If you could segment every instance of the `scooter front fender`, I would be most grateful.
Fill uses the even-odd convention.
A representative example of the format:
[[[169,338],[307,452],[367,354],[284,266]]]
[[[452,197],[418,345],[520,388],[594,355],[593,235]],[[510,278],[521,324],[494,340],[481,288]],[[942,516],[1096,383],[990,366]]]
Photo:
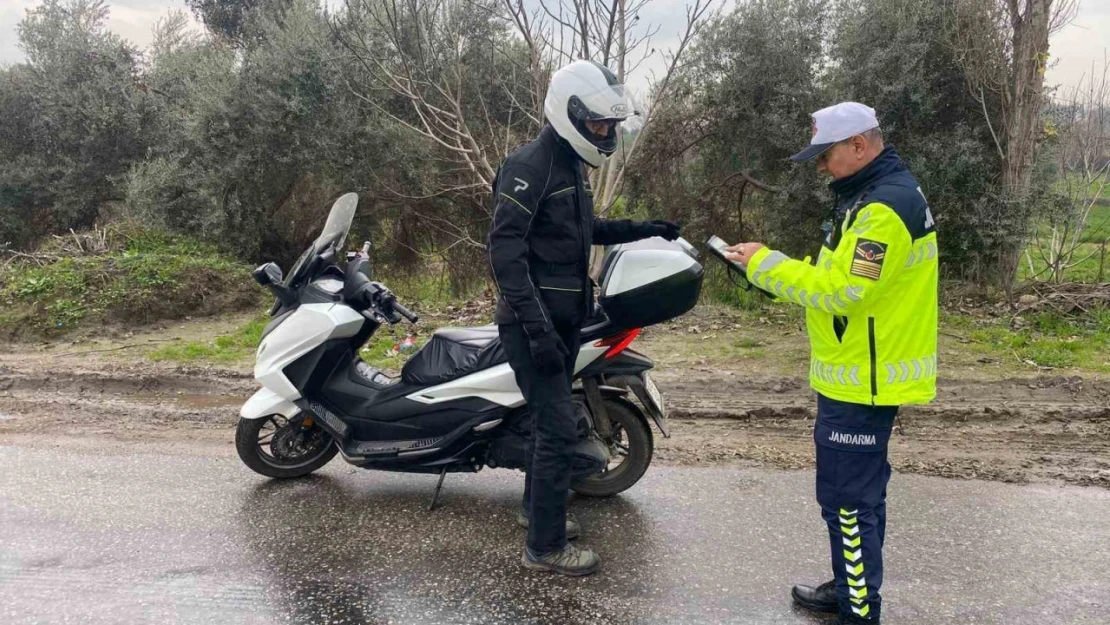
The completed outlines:
[[[301,410],[292,402],[280,396],[266,388],[261,388],[243,405],[240,411],[241,419],[257,419],[276,414],[280,414],[287,418],[291,418]]]

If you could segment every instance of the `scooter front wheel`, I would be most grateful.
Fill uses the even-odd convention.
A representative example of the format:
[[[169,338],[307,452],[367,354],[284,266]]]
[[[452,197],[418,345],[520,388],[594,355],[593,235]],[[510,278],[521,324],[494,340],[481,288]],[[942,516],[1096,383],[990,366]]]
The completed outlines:
[[[250,469],[264,476],[279,479],[302,477],[324,466],[337,454],[338,448],[332,436],[315,423],[296,417],[291,420],[281,415],[271,415],[257,419],[239,419],[236,432],[236,446],[239,457]]]
[[[601,472],[574,480],[570,488],[580,495],[595,497],[607,497],[623,492],[638,482],[647,470],[653,457],[653,436],[645,418],[634,405],[622,399],[605,399],[605,409],[611,423],[612,437],[602,443],[608,445],[612,459],[609,465]]]

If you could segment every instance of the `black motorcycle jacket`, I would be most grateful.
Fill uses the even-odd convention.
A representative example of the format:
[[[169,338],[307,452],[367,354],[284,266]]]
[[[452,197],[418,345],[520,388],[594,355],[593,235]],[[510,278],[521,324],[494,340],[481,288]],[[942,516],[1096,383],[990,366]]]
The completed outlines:
[[[601,219],[594,216],[592,193],[582,162],[568,145],[564,144],[550,125],[545,125],[538,138],[511,153],[502,164],[493,182],[494,216],[488,239],[489,262],[500,293],[495,315],[496,324],[521,323],[529,337],[537,337],[553,330],[555,325],[576,325],[582,323],[593,306],[593,287],[588,275],[591,244],[608,245],[639,240],[638,221]]]

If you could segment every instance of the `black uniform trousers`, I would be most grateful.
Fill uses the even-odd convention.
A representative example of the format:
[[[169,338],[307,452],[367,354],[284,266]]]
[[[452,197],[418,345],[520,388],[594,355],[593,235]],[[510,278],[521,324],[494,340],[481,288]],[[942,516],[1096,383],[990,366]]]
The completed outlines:
[[[886,526],[886,489],[891,473],[887,455],[887,448],[898,406],[872,406],[842,402],[818,395],[818,413],[814,436],[816,445],[816,495],[829,531],[832,564],[840,613],[858,618],[878,620],[881,608],[880,588],[883,578],[882,550]]]
[[[578,357],[580,329],[576,326],[555,326],[555,330],[569,351],[562,370],[552,375],[539,374],[533,362],[528,337],[521,324],[499,325],[499,335],[517,383],[525,399],[532,420],[531,464],[526,470],[526,483],[523,506],[530,518],[527,545],[535,555],[542,555],[563,549],[566,545],[566,500],[571,480],[571,463],[577,438],[577,417],[570,393],[575,361]]]

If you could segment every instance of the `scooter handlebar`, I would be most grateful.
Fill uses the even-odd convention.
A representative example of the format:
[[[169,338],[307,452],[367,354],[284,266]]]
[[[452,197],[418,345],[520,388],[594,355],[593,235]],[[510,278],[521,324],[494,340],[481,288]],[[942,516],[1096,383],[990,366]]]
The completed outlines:
[[[419,321],[419,317],[395,300],[392,303],[392,309],[410,322],[414,324]]]

